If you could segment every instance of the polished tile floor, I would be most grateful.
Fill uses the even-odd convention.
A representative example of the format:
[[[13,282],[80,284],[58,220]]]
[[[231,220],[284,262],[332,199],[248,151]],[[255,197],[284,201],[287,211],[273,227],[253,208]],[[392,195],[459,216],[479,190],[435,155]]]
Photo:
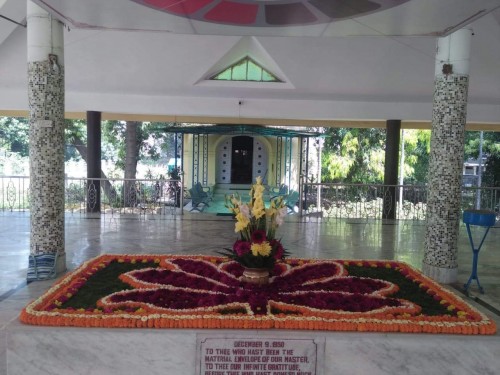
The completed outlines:
[[[105,253],[213,254],[218,250],[231,245],[236,238],[233,218],[196,213],[170,216],[113,217],[109,216],[87,217],[83,215],[67,215],[65,224],[67,263],[68,269],[73,269],[92,257]],[[291,215],[279,230],[283,242],[293,256],[309,258],[353,259],[391,259],[404,261],[420,269],[424,250],[425,223],[416,221],[391,222],[359,220],[328,220],[312,218],[301,218]],[[0,218],[0,314],[7,309],[12,310],[12,300],[15,299],[17,306],[42,293],[54,281],[38,282],[27,285],[25,281],[29,250],[29,213],[2,212]],[[478,277],[486,293],[479,295],[475,280],[470,289],[472,298],[487,306],[493,313],[500,314],[500,226],[491,228],[479,255]],[[459,282],[453,286],[459,293],[472,271],[472,252],[464,225],[460,229],[459,252]],[[482,235],[482,228],[475,228],[474,234],[477,239]]]

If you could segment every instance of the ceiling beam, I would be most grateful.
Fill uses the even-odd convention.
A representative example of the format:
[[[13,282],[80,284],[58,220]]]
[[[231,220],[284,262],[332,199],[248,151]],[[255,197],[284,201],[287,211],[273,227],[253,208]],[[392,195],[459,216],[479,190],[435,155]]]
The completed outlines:
[[[164,122],[175,122],[217,124],[252,125],[298,126],[313,127],[357,128],[385,128],[386,124],[386,120],[362,120],[350,119],[346,120],[330,119],[321,120],[313,119],[280,119],[258,118],[219,117],[197,116],[179,116],[167,115],[133,114],[102,112],[102,120]],[[466,130],[473,131],[500,131],[500,122],[482,123],[484,122],[468,122],[466,125]],[[431,121],[402,120],[401,125],[401,129],[431,129]],[[0,116],[15,117],[28,117],[28,111],[22,110],[0,110]],[[86,112],[66,112],[64,116],[68,119],[86,119]]]

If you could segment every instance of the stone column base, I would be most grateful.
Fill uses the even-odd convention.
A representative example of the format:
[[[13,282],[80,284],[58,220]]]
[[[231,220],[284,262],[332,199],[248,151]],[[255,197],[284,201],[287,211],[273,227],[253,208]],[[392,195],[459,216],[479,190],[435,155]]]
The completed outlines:
[[[457,282],[458,278],[458,267],[452,268],[446,268],[438,267],[423,263],[422,270],[423,274],[427,276],[440,283],[449,284]]]

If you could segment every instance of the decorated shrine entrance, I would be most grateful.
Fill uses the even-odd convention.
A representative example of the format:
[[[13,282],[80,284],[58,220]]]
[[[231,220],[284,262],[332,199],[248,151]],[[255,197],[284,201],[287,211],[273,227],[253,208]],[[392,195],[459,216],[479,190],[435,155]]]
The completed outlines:
[[[261,138],[249,135],[247,136],[240,135],[238,136],[227,136],[217,146],[215,167],[216,171],[216,184],[251,184],[257,176],[265,177],[267,175],[269,155],[268,147],[265,146]]]
[[[165,132],[176,133],[176,150],[178,145],[182,145],[178,153],[182,158],[177,165],[184,171],[187,186],[194,185],[199,182],[203,185],[224,184],[251,185],[257,176],[261,176],[266,184],[277,186],[283,184],[297,190],[299,175],[308,176],[308,164],[309,138],[314,137],[322,137],[322,133],[308,131],[302,128],[253,125],[241,125],[182,124],[182,126],[168,126],[161,129]]]

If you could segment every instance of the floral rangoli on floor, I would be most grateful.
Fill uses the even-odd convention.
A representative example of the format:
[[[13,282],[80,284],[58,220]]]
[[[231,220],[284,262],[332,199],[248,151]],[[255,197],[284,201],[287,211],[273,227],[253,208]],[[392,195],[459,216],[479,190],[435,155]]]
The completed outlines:
[[[494,334],[497,330],[494,322],[460,298],[406,264],[394,261],[326,260],[312,259],[288,259],[275,265],[271,273],[270,284],[257,285],[241,281],[243,267],[238,263],[223,257],[208,256],[152,255],[103,255],[89,261],[63,278],[46,293],[23,309],[19,319],[26,324],[54,326],[156,328],[300,329],[313,330],[450,333],[461,334]]]

